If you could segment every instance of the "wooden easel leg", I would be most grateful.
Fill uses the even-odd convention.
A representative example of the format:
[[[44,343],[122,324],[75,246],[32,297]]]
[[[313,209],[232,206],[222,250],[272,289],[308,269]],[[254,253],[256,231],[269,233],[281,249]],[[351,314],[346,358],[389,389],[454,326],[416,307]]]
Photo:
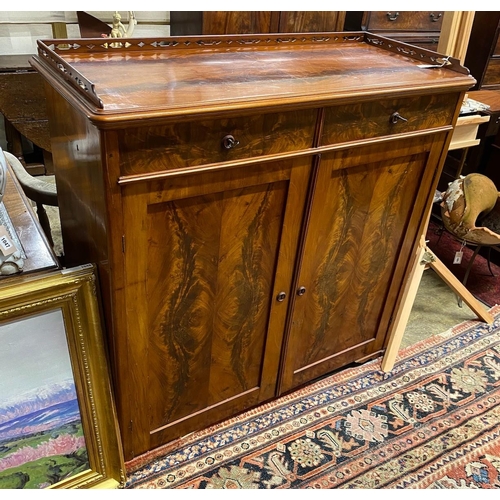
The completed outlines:
[[[425,252],[425,244],[420,244],[417,250],[412,266],[409,279],[403,292],[402,302],[392,323],[389,332],[389,340],[386,351],[382,360],[382,371],[387,372],[392,371],[397,355],[415,299],[423,273],[426,267],[423,259]]]
[[[393,369],[410,314],[418,289],[423,273],[427,266],[431,267],[457,295],[459,295],[463,300],[480,319],[489,324],[492,324],[494,320],[493,316],[488,312],[483,304],[477,300],[438,258],[427,247],[422,239],[415,256],[409,278],[404,290],[401,305],[398,309],[396,316],[392,324],[388,334],[389,338],[387,348],[382,360],[381,367],[384,372],[388,372]]]
[[[456,294],[460,296],[463,300],[478,317],[488,324],[492,324],[494,320],[493,316],[488,312],[483,304],[474,297],[440,260],[436,258],[432,252],[427,248],[426,251],[433,255],[434,259],[429,265],[445,282]]]

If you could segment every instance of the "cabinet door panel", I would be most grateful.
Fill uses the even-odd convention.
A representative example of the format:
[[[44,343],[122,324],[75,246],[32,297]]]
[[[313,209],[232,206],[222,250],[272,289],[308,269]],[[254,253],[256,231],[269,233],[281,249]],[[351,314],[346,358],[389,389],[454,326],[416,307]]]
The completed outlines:
[[[322,32],[329,32],[342,31],[344,27],[345,17],[345,12],[324,11],[304,12],[293,12],[288,11],[280,13],[279,30],[282,33]]]
[[[421,220],[422,206],[415,206],[419,189],[429,190],[433,178],[426,169],[435,170],[429,163],[429,144],[421,150],[409,147],[398,155],[388,153],[388,159],[373,162],[374,154],[367,149],[365,154],[358,155],[355,150],[322,156],[310,216],[311,223],[307,230],[301,267],[297,283],[299,287],[305,287],[306,292],[295,300],[286,355],[282,389],[287,390],[341,366],[362,358],[380,348],[385,331],[379,329],[384,308],[394,306],[395,294],[389,294],[395,279],[395,274],[405,237],[415,238],[415,229],[407,230]]]
[[[274,299],[277,292],[290,287],[293,264],[290,260],[295,254],[305,198],[310,157],[290,162],[258,166],[261,175],[242,177],[238,187],[237,175],[224,172],[187,177],[183,187],[173,191],[166,184],[156,183],[153,191],[139,186],[126,188],[125,213],[136,219],[126,232],[126,260],[127,295],[137,303],[148,304],[145,310],[128,312],[129,358],[134,360],[134,372],[140,376],[135,396],[141,402],[131,419],[142,427],[155,445],[212,423],[274,396],[287,303],[278,303]],[[147,268],[139,269],[135,262],[143,251],[147,258]],[[138,446],[145,449],[150,447],[149,441]]]
[[[257,11],[253,12],[242,12],[238,11],[234,12],[217,12],[205,11],[203,14],[203,34],[207,35],[244,33],[268,33],[276,31],[273,25],[277,24],[277,13]]]
[[[161,204],[148,209],[149,243],[148,262],[159,264],[147,278],[149,331],[151,337],[149,390],[161,396],[164,387],[178,387],[183,389],[163,393],[163,406],[152,408],[151,423],[153,429],[249,390],[258,388],[266,333],[276,257],[286,198],[286,182],[270,184]]]

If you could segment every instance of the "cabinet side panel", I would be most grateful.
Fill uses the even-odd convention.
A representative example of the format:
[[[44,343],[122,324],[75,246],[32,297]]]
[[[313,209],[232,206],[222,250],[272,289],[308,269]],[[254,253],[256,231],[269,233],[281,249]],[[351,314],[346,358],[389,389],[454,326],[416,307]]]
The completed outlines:
[[[114,156],[109,144],[114,145],[115,141],[108,141],[109,145],[103,145],[104,141],[100,131],[88,121],[86,117],[66,101],[52,86],[45,84],[53,160],[55,173],[64,250],[65,266],[70,267],[91,263],[97,264],[106,333],[114,385],[121,378],[116,369],[118,357],[126,364],[122,356],[116,354],[119,347],[115,333],[115,319],[113,315],[113,306],[116,302],[115,292],[121,282],[121,261],[109,255],[113,248],[110,242],[112,232],[121,234],[121,199],[113,191],[119,188],[108,167],[103,166],[103,150]],[[121,418],[119,391],[116,400],[119,417]],[[115,238],[115,256],[117,245],[121,247],[121,238]],[[108,205],[111,196],[115,201]],[[109,225],[112,218],[113,228]]]
[[[46,85],[46,90],[52,150],[55,171],[65,255],[67,267],[91,262],[98,263],[100,270],[107,267],[108,252],[106,219],[105,192],[103,182],[100,135],[99,130],[88,121],[85,116],[76,110],[50,86]]]

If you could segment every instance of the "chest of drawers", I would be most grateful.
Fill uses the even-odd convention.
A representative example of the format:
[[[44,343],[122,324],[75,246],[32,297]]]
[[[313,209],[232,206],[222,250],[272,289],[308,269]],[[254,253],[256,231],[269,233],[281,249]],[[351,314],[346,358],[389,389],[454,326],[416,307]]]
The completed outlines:
[[[32,62],[45,81],[64,242],[68,266],[90,261],[98,264],[120,428],[127,459],[277,396],[350,363],[380,355],[408,273],[408,262],[421,234],[463,95],[475,82],[455,59],[443,68],[434,67],[439,55],[364,32],[280,35],[235,35],[119,40],[72,40],[39,42],[39,52]]]
[[[408,43],[436,51],[442,26],[443,17],[444,11],[365,11],[363,15],[361,23],[363,29]]]

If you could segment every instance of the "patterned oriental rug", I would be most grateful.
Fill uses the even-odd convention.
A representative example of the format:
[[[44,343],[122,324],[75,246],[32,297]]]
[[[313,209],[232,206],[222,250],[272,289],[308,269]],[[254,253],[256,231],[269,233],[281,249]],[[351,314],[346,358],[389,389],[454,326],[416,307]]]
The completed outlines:
[[[137,458],[127,464],[129,480],[125,488],[226,489],[329,489],[334,488],[355,489],[406,488],[485,489],[500,488],[500,305],[490,310],[496,318],[493,326],[475,320],[466,322],[440,335],[429,338],[402,351],[392,372],[388,374],[380,371],[380,358],[360,366],[347,369],[279,399],[205,430],[190,435],[155,452]]]

